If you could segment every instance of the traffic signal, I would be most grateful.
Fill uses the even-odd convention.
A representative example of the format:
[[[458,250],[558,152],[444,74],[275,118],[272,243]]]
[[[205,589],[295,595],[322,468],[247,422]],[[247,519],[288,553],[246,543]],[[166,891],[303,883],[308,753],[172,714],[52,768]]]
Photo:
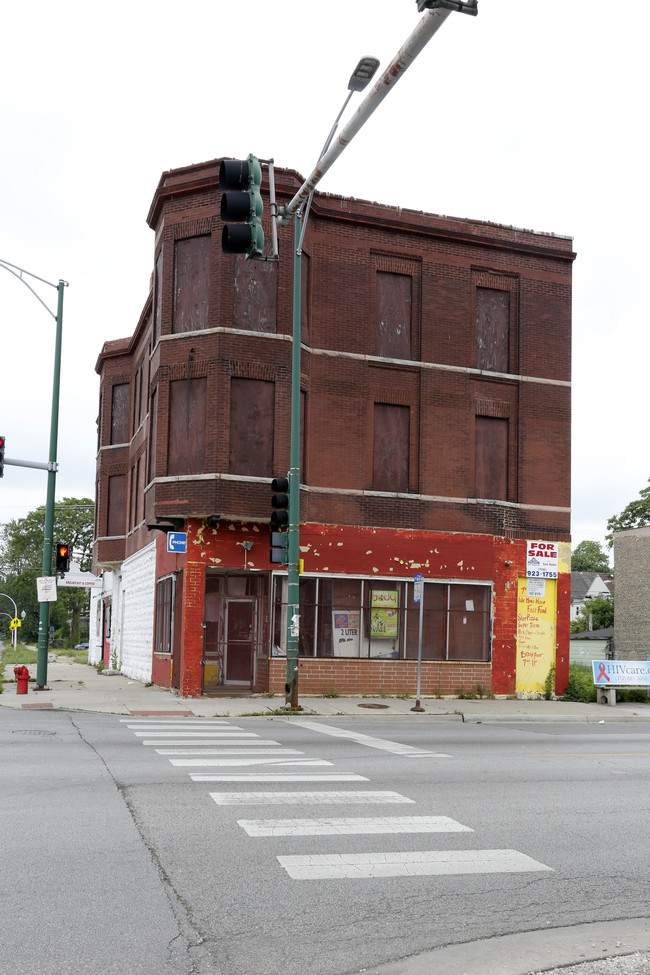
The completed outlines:
[[[261,165],[256,156],[249,155],[246,160],[223,160],[220,165],[219,180],[220,189],[225,190],[222,196],[220,210],[221,219],[226,223],[222,232],[222,252],[232,254],[245,254],[247,258],[254,258],[262,255],[264,247],[264,234],[262,226],[263,203],[261,193],[262,174]]]
[[[58,542],[56,550],[56,573],[68,573],[70,566],[70,549],[68,543]]]
[[[270,523],[270,563],[278,565],[288,564],[288,537],[286,533],[278,530],[288,525],[289,521],[288,509],[289,505],[289,482],[287,477],[273,479],[271,486],[273,493],[271,500],[272,511]]]
[[[4,473],[5,447],[5,437],[0,435],[0,477],[2,477]]]

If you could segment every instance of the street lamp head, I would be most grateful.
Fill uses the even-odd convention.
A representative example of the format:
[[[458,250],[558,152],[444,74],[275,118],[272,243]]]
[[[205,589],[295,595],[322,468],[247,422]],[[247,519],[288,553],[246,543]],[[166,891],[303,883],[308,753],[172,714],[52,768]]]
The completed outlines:
[[[349,80],[348,87],[348,91],[359,92],[364,90],[371,80],[379,66],[379,59],[369,56],[361,58]]]

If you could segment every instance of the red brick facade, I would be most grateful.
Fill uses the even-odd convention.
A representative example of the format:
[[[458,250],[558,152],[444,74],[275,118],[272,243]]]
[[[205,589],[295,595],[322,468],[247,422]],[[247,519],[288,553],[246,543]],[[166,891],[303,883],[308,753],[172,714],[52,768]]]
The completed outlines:
[[[490,587],[490,634],[484,660],[425,660],[422,667],[422,694],[451,694],[480,685],[502,695],[516,690],[517,579],[526,575],[526,538],[569,543],[570,457],[571,240],[501,226],[394,209],[362,201],[316,195],[304,245],[301,380],[303,403],[301,482],[301,550],[306,578],[400,579],[404,613],[414,572],[450,585],[471,583]],[[209,689],[204,661],[212,637],[207,609],[209,574],[242,578],[232,584],[213,578],[214,602],[236,614],[236,599],[254,604],[253,664],[248,689],[279,691],[284,660],[271,656],[274,596],[268,556],[269,478],[286,472],[289,462],[293,230],[280,231],[280,262],[248,262],[221,254],[217,161],[163,174],[147,219],[155,234],[153,286],[132,339],[106,343],[97,363],[101,384],[95,563],[114,570],[150,542],[157,519],[183,519],[189,531],[188,555],[168,556],[158,535],[156,578],[179,574],[178,679],[180,693],[193,696]],[[399,659],[383,660],[323,656],[315,635],[312,656],[301,656],[300,692],[414,693],[414,660],[402,658],[412,641],[406,630],[397,638]],[[568,675],[568,565],[563,564],[556,588],[557,686],[562,689]],[[290,198],[301,183],[294,172],[275,171],[279,201]],[[168,657],[152,651],[152,677],[158,684],[173,681]],[[335,603],[327,602],[313,610],[321,625]],[[218,528],[207,528],[208,517],[219,516]],[[241,542],[254,537],[255,547],[247,551]]]

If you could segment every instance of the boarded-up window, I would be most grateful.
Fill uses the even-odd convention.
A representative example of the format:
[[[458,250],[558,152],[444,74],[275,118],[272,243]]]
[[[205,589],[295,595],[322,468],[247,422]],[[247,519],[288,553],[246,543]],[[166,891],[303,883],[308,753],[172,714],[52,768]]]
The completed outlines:
[[[110,476],[108,480],[108,503],[107,536],[124,536],[126,529],[126,474]]]
[[[509,424],[507,419],[482,416],[475,417],[475,496],[479,498],[503,500],[507,500],[508,472],[508,444]]]
[[[412,278],[407,275],[383,272],[376,272],[376,355],[389,358],[410,359],[412,354]]]
[[[409,488],[409,407],[377,403],[374,406],[373,470],[373,489],[380,491],[407,493]]]
[[[451,660],[483,660],[488,659],[490,617],[490,590],[486,587],[471,585],[454,585],[449,587],[448,645],[447,658]]]
[[[155,271],[155,307],[154,330],[154,341],[157,341],[161,334],[162,308],[162,282],[163,260],[163,250],[161,249],[156,260]]]
[[[145,475],[146,455],[137,461],[137,485],[136,508],[135,512],[137,525],[144,519],[144,499]]]
[[[175,277],[173,333],[189,332],[207,328],[209,311],[209,281],[211,236],[207,235],[177,241],[175,247]]]
[[[155,477],[156,457],[157,419],[157,389],[154,389],[151,398],[151,402],[149,426],[148,470],[148,478],[150,482]]]
[[[170,386],[168,472],[169,476],[203,473],[204,461],[206,405],[206,377],[200,377],[191,379],[171,381]]]
[[[132,529],[137,522],[137,497],[138,479],[136,466],[134,464],[131,468],[130,476],[131,480],[130,509],[129,516],[129,525]]]
[[[157,581],[156,588],[155,623],[155,653],[171,653],[172,649],[173,615],[174,585],[174,576],[168,576]]]
[[[234,284],[233,327],[261,332],[276,333],[277,311],[277,262],[269,262],[253,260],[247,260],[239,255],[234,262]]]
[[[231,382],[230,423],[230,472],[234,474],[261,476],[271,476],[273,465],[273,448],[275,385],[273,382],[243,378],[233,378]]]
[[[111,444],[121,444],[128,442],[129,432],[129,417],[130,385],[127,383],[114,385],[112,389],[111,416]]]
[[[476,292],[476,322],[477,368],[497,372],[509,372],[510,293],[504,291],[479,287]]]

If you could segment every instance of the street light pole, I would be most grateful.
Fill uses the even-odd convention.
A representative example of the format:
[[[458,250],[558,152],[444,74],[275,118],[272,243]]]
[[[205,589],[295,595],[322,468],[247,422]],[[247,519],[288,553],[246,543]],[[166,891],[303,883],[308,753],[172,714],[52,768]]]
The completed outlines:
[[[11,601],[13,605],[14,609],[14,616],[12,619],[17,619],[17,607],[15,602],[12,597],[4,593],[0,593],[0,596],[3,596]],[[16,629],[15,626],[12,630],[12,634],[11,639],[13,649],[15,650],[17,645],[17,636]],[[4,615],[9,615],[7,614],[1,614]]]
[[[63,296],[66,282],[60,280],[57,289],[58,293],[52,402],[48,464],[48,474],[42,570],[43,576],[52,576],[52,559],[57,456],[60,383],[62,332]],[[45,690],[47,679],[48,645],[50,610],[50,601],[42,601],[40,605],[36,685],[35,690]]]
[[[347,123],[325,153],[320,157],[315,168],[289,203],[278,210],[278,223],[282,226],[286,225],[291,215],[306,202],[316,186],[335,161],[392,89],[425,46],[454,10],[466,13],[476,13],[476,0],[466,4],[454,4],[453,0],[427,0],[428,4],[435,5],[435,9],[427,9],[421,20]]]
[[[68,283],[60,278],[57,285],[9,262],[0,259],[0,266],[14,275],[26,286],[55,320],[56,328],[53,387],[50,429],[49,457],[47,468],[48,472],[42,570],[43,576],[52,576],[52,558],[57,457],[61,358],[63,302],[64,289]],[[40,606],[36,686],[35,690],[46,690],[47,672],[47,658],[50,610],[49,601],[42,601]],[[57,314],[52,311],[26,279],[25,275],[57,289]]]
[[[294,212],[293,314],[292,323],[291,414],[290,438],[289,501],[288,548],[287,576],[286,705],[292,709],[299,709],[298,692],[299,628],[299,586],[300,488],[301,406],[301,344],[302,246],[313,195],[313,189],[304,208],[304,221],[302,206]],[[350,78],[348,85],[348,94],[321,151],[320,158],[327,151],[337,128],[340,119],[353,93],[363,91],[379,67],[379,61],[373,57],[365,57],[360,60]]]
[[[301,427],[300,419],[301,361],[301,250],[299,245],[301,237],[301,212],[296,212],[294,216],[293,310],[292,335],[291,403],[289,489],[289,508],[287,582],[286,703],[291,709],[298,709],[299,610],[299,579],[300,455]]]

